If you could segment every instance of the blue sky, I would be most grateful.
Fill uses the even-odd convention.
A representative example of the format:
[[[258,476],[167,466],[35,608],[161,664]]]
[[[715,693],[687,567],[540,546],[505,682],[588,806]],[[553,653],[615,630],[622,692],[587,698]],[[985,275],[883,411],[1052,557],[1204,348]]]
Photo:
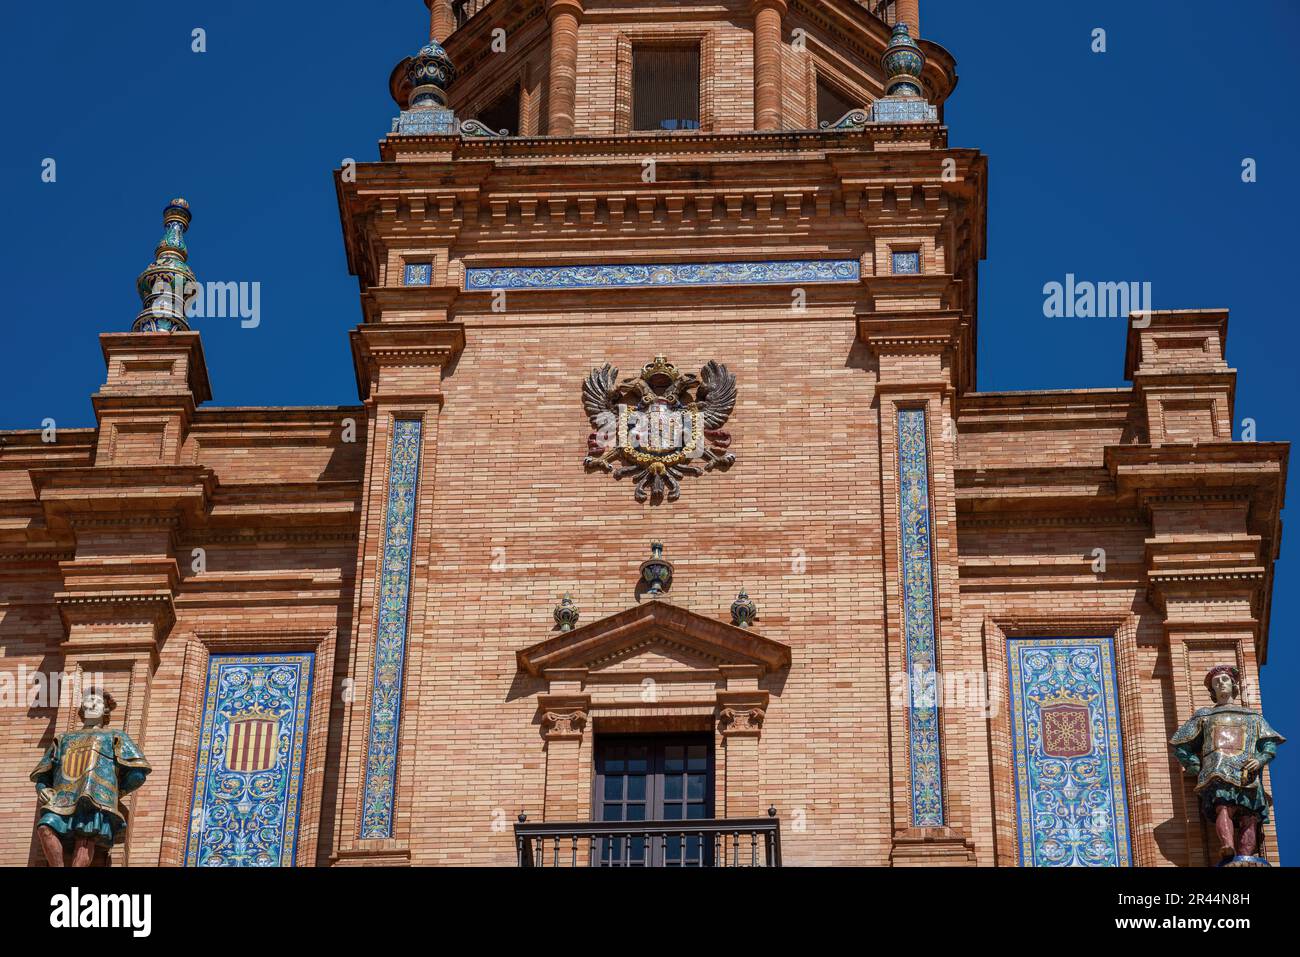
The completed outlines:
[[[344,404],[357,401],[346,334],[360,319],[356,280],[346,270],[331,174],[345,157],[371,160],[395,110],[387,91],[388,71],[426,37],[428,12],[420,1],[110,4],[81,2],[10,5],[0,71],[6,98],[6,148],[0,152],[4,347],[0,349],[0,428],[35,428],[48,416],[64,427],[93,424],[90,395],[104,379],[97,333],[128,329],[139,307],[133,286],[161,232],[161,208],[174,194],[187,197],[196,217],[187,239],[198,278],[262,283],[261,326],[251,331],[225,319],[200,324],[217,404]],[[1223,2],[1095,4],[922,0],[922,34],[946,46],[957,59],[960,83],[947,108],[951,145],[978,148],[990,156],[988,258],[981,268],[978,387],[987,390],[1123,386],[1124,327],[1117,319],[1044,319],[1042,286],[1071,272],[1082,279],[1151,281],[1155,308],[1230,307],[1228,361],[1240,371],[1236,417],[1256,419],[1259,439],[1288,440],[1300,431],[1294,388],[1300,339],[1287,299],[1297,220],[1293,60],[1300,6],[1283,0],[1259,0],[1249,18],[1229,18]],[[1285,540],[1275,584],[1270,660],[1262,679],[1270,720],[1284,734],[1300,735],[1300,697],[1288,686],[1300,673],[1293,634],[1300,619],[1294,543]],[[1300,808],[1300,745],[1284,747],[1273,773],[1284,831]],[[207,53],[190,52],[193,28],[207,30]],[[1107,31],[1107,53],[1091,52],[1091,31]],[[1241,162],[1256,159],[1258,182],[1242,183]],[[41,183],[41,163],[56,160],[57,182]]]

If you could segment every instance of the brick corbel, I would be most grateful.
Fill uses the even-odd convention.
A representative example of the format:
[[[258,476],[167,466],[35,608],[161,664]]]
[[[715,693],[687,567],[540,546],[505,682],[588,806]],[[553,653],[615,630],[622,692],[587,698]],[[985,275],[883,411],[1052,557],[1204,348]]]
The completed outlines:
[[[760,737],[770,697],[767,691],[745,691],[718,691],[716,695],[717,701],[717,718],[719,730],[723,737],[738,736]]]
[[[567,740],[581,741],[589,720],[591,698],[590,694],[541,694],[537,699],[540,725],[543,737],[548,741]]]

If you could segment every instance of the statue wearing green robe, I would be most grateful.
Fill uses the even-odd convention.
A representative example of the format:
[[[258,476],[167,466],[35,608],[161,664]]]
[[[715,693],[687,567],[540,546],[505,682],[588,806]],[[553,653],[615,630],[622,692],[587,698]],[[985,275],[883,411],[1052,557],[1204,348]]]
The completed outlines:
[[[125,730],[104,728],[113,700],[106,692],[90,691],[85,695],[79,712],[83,720],[83,728],[57,735],[29,777],[36,784],[40,814],[36,831],[47,860],[53,866],[63,866],[65,846],[73,847],[73,866],[89,866],[95,846],[109,847],[122,839],[127,819],[121,798],[141,786],[152,767]]]
[[[1187,773],[1197,775],[1195,790],[1203,815],[1213,823],[1220,840],[1220,858],[1253,858],[1258,846],[1259,828],[1270,820],[1271,799],[1263,787],[1262,770],[1276,756],[1278,747],[1285,741],[1258,711],[1235,702],[1241,684],[1236,667],[1224,665],[1211,670],[1204,681],[1215,701],[1213,707],[1197,709],[1169,740],[1177,759]]]

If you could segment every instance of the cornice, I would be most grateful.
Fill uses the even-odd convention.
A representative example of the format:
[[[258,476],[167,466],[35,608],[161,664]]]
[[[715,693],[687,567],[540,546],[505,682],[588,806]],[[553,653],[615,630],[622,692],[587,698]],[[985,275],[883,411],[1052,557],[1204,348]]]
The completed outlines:
[[[182,520],[186,523],[199,523],[205,517],[218,483],[212,469],[197,465],[138,465],[31,469],[29,473],[37,498],[52,525],[81,524],[110,524],[134,527],[171,524]]]
[[[104,333],[98,336],[105,364],[111,363],[113,355],[120,353],[135,355],[143,354],[168,355],[184,352],[188,355],[186,384],[195,404],[209,401],[212,397],[200,334],[196,330],[171,333]],[[106,396],[118,394],[120,388],[111,381],[98,395]]]
[[[824,156],[837,153],[873,152],[877,144],[895,144],[901,141],[929,144],[931,150],[947,149],[947,128],[944,124],[927,122],[887,123],[881,122],[850,130],[696,131],[639,132],[580,135],[572,137],[531,136],[525,137],[462,138],[459,134],[424,135],[390,134],[380,143],[381,164],[357,164],[358,184],[366,166],[402,164],[401,154],[426,154],[443,158],[427,164],[436,167],[476,162],[529,159],[551,161],[605,157],[643,158],[651,154],[661,161],[678,156],[690,156],[692,162],[726,161],[730,157],[752,158],[753,153],[766,153],[789,162],[791,153]],[[891,150],[884,154],[893,162],[907,162],[912,156],[928,156],[933,169],[932,153],[926,150]]]
[[[353,329],[350,334],[359,395],[368,401],[381,369],[387,366],[421,366],[441,368],[455,361],[465,347],[464,325],[458,322],[438,321],[365,323]]]
[[[520,670],[537,677],[569,676],[575,669],[582,672],[657,640],[671,642],[684,650],[713,662],[719,669],[732,665],[754,666],[759,674],[774,672],[791,664],[791,651],[788,646],[746,629],[705,617],[659,598],[638,605],[539,642],[517,652],[517,663]]]

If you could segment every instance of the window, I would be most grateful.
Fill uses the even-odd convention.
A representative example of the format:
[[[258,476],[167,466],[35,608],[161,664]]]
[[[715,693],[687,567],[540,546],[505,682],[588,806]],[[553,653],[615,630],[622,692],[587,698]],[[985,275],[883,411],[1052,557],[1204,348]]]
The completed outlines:
[[[520,86],[516,84],[498,96],[488,107],[478,111],[477,119],[497,133],[504,129],[511,135],[520,136]]]
[[[634,45],[632,53],[632,106],[634,130],[696,130],[700,128],[700,53],[698,45],[687,47],[644,46]]]
[[[920,262],[920,252],[916,250],[894,250],[892,254],[892,271],[894,275],[909,274],[917,274],[921,273]]]
[[[597,737],[594,814],[598,821],[702,821],[713,817],[713,748],[710,734],[691,735],[659,735],[638,737],[611,735]],[[712,850],[700,836],[653,838],[633,837],[602,838],[599,843],[599,866],[703,866],[711,860]]]
[[[816,87],[816,94],[817,122],[819,127],[832,124],[847,114],[851,110],[862,107],[860,103],[856,103],[848,98],[819,78]]]

